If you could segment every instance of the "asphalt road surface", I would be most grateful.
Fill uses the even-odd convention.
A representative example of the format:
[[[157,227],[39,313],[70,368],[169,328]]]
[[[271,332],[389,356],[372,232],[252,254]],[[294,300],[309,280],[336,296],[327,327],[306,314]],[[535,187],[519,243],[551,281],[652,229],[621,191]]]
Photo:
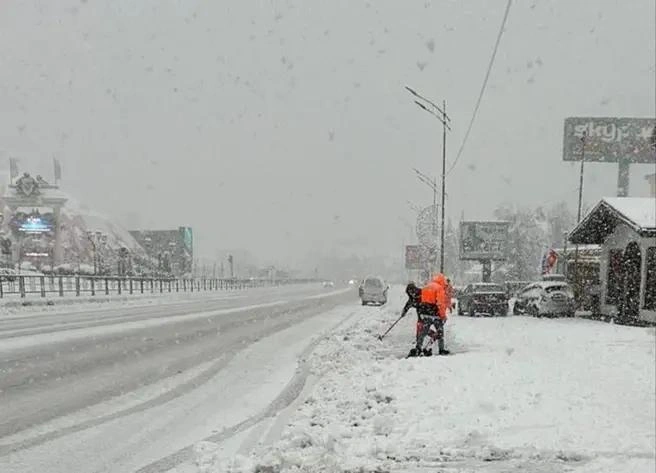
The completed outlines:
[[[214,377],[243,350],[258,341],[312,320],[342,304],[357,304],[355,291],[347,289],[328,289],[313,285],[259,289],[212,295],[199,295],[197,300],[175,301],[139,306],[116,305],[82,311],[29,313],[0,316],[0,471],[131,471],[140,466],[139,462],[106,461],[101,464],[93,464],[89,457],[93,452],[78,448],[66,454],[81,457],[57,467],[58,441],[92,428],[97,442],[91,448],[98,449],[97,439],[104,437],[103,428],[119,419],[169,403],[199,388]],[[121,442],[109,428],[104,441],[115,445]],[[148,460],[154,461],[161,452],[150,454]],[[94,405],[105,407],[94,412]]]

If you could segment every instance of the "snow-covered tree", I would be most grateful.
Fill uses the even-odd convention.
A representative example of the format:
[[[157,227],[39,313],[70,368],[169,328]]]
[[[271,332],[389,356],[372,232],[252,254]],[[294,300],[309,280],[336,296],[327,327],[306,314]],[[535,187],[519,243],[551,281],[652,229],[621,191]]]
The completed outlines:
[[[548,207],[539,206],[535,209],[523,208],[508,204],[498,207],[494,214],[497,219],[510,221],[509,238],[509,246],[510,250],[509,259],[505,266],[506,278],[523,280],[535,278],[539,272],[539,264],[542,256],[548,247],[561,247],[564,242],[564,233],[569,231],[575,226],[575,217],[565,202],[559,202]]]
[[[544,216],[542,211],[515,207],[511,205],[502,205],[495,212],[496,218],[510,222],[509,235],[509,254],[506,266],[507,270],[506,277],[512,280],[529,280],[537,277],[540,258],[547,244],[547,239]]]
[[[551,206],[547,211],[547,219],[549,226],[549,232],[548,239],[551,245],[555,247],[561,247],[564,243],[565,237],[565,233],[571,231],[574,227],[576,223],[576,216],[570,210],[565,202],[559,202]]]

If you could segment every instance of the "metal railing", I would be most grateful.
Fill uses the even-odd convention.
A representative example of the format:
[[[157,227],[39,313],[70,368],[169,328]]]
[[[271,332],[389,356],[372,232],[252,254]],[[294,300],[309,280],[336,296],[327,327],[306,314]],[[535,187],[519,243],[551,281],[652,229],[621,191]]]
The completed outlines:
[[[153,294],[231,290],[240,290],[252,288],[312,283],[317,281],[310,279],[280,279],[276,280],[260,279],[230,279],[198,278],[194,279],[117,277],[45,275],[41,276],[28,275],[0,276],[0,298],[15,296],[22,298],[56,296],[63,297],[67,295],[79,296]]]

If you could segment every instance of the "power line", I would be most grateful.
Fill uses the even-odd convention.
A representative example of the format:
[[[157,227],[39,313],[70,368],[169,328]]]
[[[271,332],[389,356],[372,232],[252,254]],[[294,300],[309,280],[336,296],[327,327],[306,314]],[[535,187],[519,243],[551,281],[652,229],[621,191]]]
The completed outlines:
[[[475,107],[473,113],[461,145],[454,161],[448,170],[447,174],[451,173],[462,154],[463,150],[473,126],[476,117],[481,103],[492,68],[498,49],[499,44],[504,30],[511,6],[512,0],[508,0],[501,26],[498,33],[493,51],[484,79]]]

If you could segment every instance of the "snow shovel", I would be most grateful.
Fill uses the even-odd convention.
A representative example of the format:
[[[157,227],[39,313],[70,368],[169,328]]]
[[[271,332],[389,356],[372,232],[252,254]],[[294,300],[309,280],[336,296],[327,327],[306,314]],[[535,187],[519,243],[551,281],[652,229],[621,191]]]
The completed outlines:
[[[394,327],[404,316],[405,315],[401,315],[397,320],[393,322],[390,326],[385,332],[384,334],[378,336],[378,338],[381,342],[383,339]]]

